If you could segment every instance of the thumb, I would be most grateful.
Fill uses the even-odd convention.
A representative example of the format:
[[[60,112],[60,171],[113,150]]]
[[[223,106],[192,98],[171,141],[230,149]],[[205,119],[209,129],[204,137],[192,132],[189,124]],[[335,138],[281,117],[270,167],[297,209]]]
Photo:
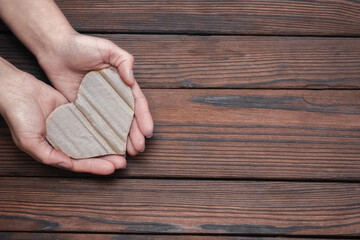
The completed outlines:
[[[108,56],[110,65],[111,65],[117,69],[121,78],[127,85],[131,86],[134,84],[135,80],[133,72],[134,57],[130,54],[119,47],[114,43],[110,41],[109,40]]]

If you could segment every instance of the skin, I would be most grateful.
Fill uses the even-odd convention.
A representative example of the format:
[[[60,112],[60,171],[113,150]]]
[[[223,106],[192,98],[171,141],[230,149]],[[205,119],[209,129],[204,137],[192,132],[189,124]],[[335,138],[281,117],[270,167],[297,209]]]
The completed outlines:
[[[0,58],[0,112],[9,125],[13,138],[18,147],[42,163],[78,172],[86,172],[104,175],[113,173],[116,169],[123,168],[127,165],[124,156],[112,155],[95,158],[75,160],[70,158],[60,151],[53,149],[45,140],[46,133],[45,122],[48,115],[57,107],[75,99],[81,82],[86,73],[92,70],[98,70],[112,66],[116,68],[124,82],[131,86],[135,101],[135,116],[131,126],[127,144],[127,153],[134,156],[145,150],[145,137],[151,137],[153,132],[153,122],[146,99],[135,79],[133,73],[133,67],[134,57],[109,40],[80,34],[73,29],[54,2],[49,0],[34,0],[30,1],[16,0],[0,0],[0,16],[13,32],[29,49],[36,57],[55,89],[38,80],[32,76],[17,69],[5,60]]]

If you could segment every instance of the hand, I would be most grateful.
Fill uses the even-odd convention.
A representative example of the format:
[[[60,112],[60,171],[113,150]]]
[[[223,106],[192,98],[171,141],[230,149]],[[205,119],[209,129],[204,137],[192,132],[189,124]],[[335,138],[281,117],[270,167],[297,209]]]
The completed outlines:
[[[89,159],[73,160],[62,152],[53,148],[45,139],[46,133],[45,121],[48,116],[55,108],[68,102],[66,98],[60,93],[48,85],[38,80],[31,75],[17,69],[5,60],[0,57],[0,112],[8,124],[14,141],[18,147],[35,159],[45,164],[78,172],[87,172],[97,174],[109,174],[113,173],[115,169],[125,167],[126,161],[122,156],[109,156],[98,159],[94,158]]]
[[[40,64],[56,89],[60,91],[69,101],[75,101],[79,87],[82,80],[87,73],[92,70],[98,70],[112,66],[117,69],[123,81],[130,86],[131,86],[135,102],[135,115],[131,127],[127,143],[127,152],[131,155],[135,155],[145,150],[145,140],[144,136],[151,137],[153,132],[153,121],[149,110],[147,101],[135,79],[132,71],[133,67],[133,56],[120,48],[112,42],[108,40],[84,35],[73,32],[66,35],[53,49],[53,51],[47,51],[37,56]]]

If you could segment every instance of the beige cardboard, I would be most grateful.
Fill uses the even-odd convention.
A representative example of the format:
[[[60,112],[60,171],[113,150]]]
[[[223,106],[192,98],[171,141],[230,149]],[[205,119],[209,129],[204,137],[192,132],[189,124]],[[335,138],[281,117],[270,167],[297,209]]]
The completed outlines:
[[[105,69],[100,71],[92,71],[85,76],[79,88],[78,97],[76,101],[56,108],[48,117],[46,123],[47,134],[46,138],[55,149],[59,149],[68,155],[73,158],[86,158],[112,154],[125,154],[127,138],[134,113],[134,101],[130,87],[123,82],[116,71],[111,69]]]

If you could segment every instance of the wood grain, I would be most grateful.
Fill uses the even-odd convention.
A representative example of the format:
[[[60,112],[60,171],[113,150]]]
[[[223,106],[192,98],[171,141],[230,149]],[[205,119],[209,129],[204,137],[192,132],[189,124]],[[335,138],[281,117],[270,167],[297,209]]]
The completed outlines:
[[[254,234],[313,235],[359,236],[360,220],[360,184],[340,183],[261,182],[245,181],[241,182],[231,181],[150,180],[120,180],[36,178],[0,178],[0,231],[42,231],[51,232],[55,231],[88,232],[161,233],[189,233]]]
[[[360,91],[356,90],[339,91],[333,90],[314,91],[290,90],[285,91],[261,90],[160,90],[145,90],[155,122],[155,133],[146,145],[146,151],[135,158],[130,158],[127,170],[117,172],[116,177],[169,177],[259,179],[282,179],[346,181],[360,181],[360,132],[359,125],[360,103]],[[2,121],[0,139],[0,176],[78,176],[38,164],[16,148],[6,127]]]
[[[303,1],[293,0],[259,0],[255,1],[229,0],[216,1],[204,0],[174,0],[170,1],[160,0],[124,1],[108,0],[104,1],[84,0],[73,1],[69,0],[57,0],[58,4],[72,25],[80,31],[153,32],[228,34],[264,34],[287,35],[360,35],[360,1],[342,0]]]
[[[78,233],[74,234],[68,233],[32,233],[28,232],[24,233],[14,232],[0,232],[0,238],[3,240],[61,240],[121,240],[181,240],[241,240],[299,240],[304,238],[290,238],[278,237],[274,238],[266,237],[248,237],[226,236],[213,236],[205,235],[207,236],[185,235],[153,235],[131,234],[94,234]],[[314,239],[306,238],[309,240],[316,240]],[[327,240],[328,239],[320,238],[323,240]],[[342,239],[338,238],[341,240],[346,240],[342,238]]]
[[[89,72],[82,80],[75,98],[77,98],[74,102],[67,104],[55,109],[46,119],[46,140],[56,149],[60,150],[70,157],[77,159],[95,157],[113,154],[124,155],[126,152],[127,139],[134,116],[134,99],[131,88],[124,82],[122,81],[118,72],[109,68],[98,71]]]
[[[306,88],[313,89],[336,88],[360,88],[360,38],[310,38],[288,37],[251,37],[229,36],[187,36],[165,35],[136,35],[105,34],[96,36],[108,38],[135,56],[135,75],[142,88]],[[0,34],[0,55],[11,62],[19,68],[32,74],[45,81],[46,77],[36,62],[35,58],[10,34]]]
[[[29,51],[26,48],[13,34],[0,34],[0,56],[8,61],[18,68],[33,75],[37,78],[47,83],[50,83],[47,78],[45,74],[41,69],[34,55]]]
[[[147,96],[155,123],[154,136],[147,141],[146,151],[138,156],[128,159],[128,168],[106,177],[98,177],[64,171],[37,163],[14,145],[4,119],[0,118],[0,238],[5,240],[90,239],[163,240],[167,239],[222,240],[286,240],[313,237],[317,239],[349,237],[353,239],[360,237],[360,89],[360,60],[360,0],[321,0],[313,1],[281,0],[230,1],[194,0],[148,0],[134,1],[56,0],[59,6],[76,30],[109,39],[135,56],[135,76]],[[0,20],[0,55],[18,67],[49,83],[34,57],[9,31]]]
[[[174,0],[170,1],[162,0],[123,1],[109,0],[104,1],[88,0],[56,0],[57,3],[70,22],[78,31],[95,32],[141,32],[201,34],[225,34],[278,35],[322,35],[351,36],[360,35],[360,1],[344,0],[299,1],[295,0],[258,0],[254,1],[232,0],[213,1],[209,0]],[[5,31],[5,26],[1,23],[0,30]]]

